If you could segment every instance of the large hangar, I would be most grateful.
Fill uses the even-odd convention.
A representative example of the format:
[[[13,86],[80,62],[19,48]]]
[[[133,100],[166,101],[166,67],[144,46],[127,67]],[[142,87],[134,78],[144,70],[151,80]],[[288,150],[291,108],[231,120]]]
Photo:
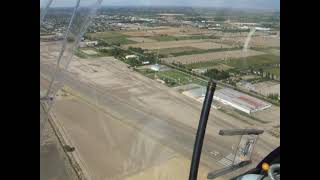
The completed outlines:
[[[229,88],[224,88],[215,91],[213,99],[224,104],[229,105],[239,110],[249,114],[257,111],[265,109],[271,107],[271,104],[263,101],[259,99]],[[191,97],[201,102],[203,102],[206,91],[206,87],[198,87],[200,88],[196,88],[189,90],[183,92],[184,95]]]
[[[213,98],[221,103],[229,105],[237,109],[247,113],[250,114],[250,113],[265,109],[271,107],[271,104],[263,101],[254,97],[248,95],[234,90],[229,88],[222,88],[224,89],[216,90],[216,91]]]

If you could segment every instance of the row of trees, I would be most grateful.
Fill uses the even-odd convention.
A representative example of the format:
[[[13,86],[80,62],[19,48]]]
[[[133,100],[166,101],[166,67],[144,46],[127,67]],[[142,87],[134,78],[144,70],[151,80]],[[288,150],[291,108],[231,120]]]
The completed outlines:
[[[264,78],[269,80],[273,80],[276,79],[275,75],[272,73],[268,72],[264,72],[262,68],[258,68],[260,69],[258,71],[260,76]],[[253,74],[255,74],[255,72],[253,68],[250,68],[250,72]]]
[[[142,48],[138,47],[131,47],[131,46],[127,49],[130,51],[137,52],[135,53],[143,54],[144,52],[144,50]]]
[[[149,61],[150,64],[154,64],[157,63],[157,59],[158,59],[154,53],[145,53],[143,56],[139,57],[142,62],[147,61]]]
[[[140,66],[144,64],[141,62],[147,62],[147,61],[151,64],[152,64],[156,63],[158,58],[157,58],[155,54],[150,52],[146,53],[142,48],[138,47],[130,47],[126,50],[120,48],[114,47],[109,48],[111,49],[100,49],[99,52],[109,55],[113,56],[126,63],[132,66]],[[110,44],[102,40],[98,40],[98,43],[100,47],[110,47]],[[139,57],[135,58],[132,58],[126,59],[125,56],[131,54],[135,54]]]
[[[127,51],[125,52],[128,54],[137,53],[137,56],[139,57],[135,58],[125,59],[125,63],[130,64],[132,66],[139,66],[143,65],[143,62],[150,62],[148,63],[153,64],[157,62],[157,58],[155,54],[150,52],[148,53],[145,52],[142,48],[138,47],[129,47]]]
[[[110,49],[100,49],[99,52],[113,56],[117,58],[124,57],[125,57],[126,54],[127,56],[127,51],[117,48],[112,48]]]
[[[280,101],[279,98],[279,94],[276,93],[272,93],[268,95],[268,99],[269,98],[273,100]]]
[[[135,67],[136,66],[141,66],[142,64],[142,63],[139,59],[135,58],[130,58],[128,59],[122,58],[123,61],[131,66]]]
[[[121,45],[120,42],[108,42],[104,40],[98,39],[97,39],[99,47],[100,46],[105,47],[114,46],[112,45],[116,46],[120,46]],[[94,38],[89,38],[91,37],[87,38],[88,39],[93,40],[97,40]]]
[[[230,77],[228,72],[221,70],[223,71],[220,71],[216,69],[209,69],[208,71],[204,73],[204,75],[210,78],[212,78],[218,80],[226,79]]]

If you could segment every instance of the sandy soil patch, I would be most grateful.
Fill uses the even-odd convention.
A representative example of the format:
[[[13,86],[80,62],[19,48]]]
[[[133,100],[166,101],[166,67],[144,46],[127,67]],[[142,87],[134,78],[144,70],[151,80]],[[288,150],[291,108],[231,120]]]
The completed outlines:
[[[154,179],[161,180],[179,180],[188,179],[190,166],[190,160],[186,159],[182,157],[175,157],[165,162],[160,165],[152,167],[146,170],[135,175],[129,177],[124,180],[150,180]],[[210,169],[200,165],[199,167],[198,178],[200,180],[207,180],[207,174],[209,173]],[[219,179],[222,180],[222,178]]]
[[[99,54],[95,51],[90,49],[86,50],[80,50],[89,55],[94,55]]]

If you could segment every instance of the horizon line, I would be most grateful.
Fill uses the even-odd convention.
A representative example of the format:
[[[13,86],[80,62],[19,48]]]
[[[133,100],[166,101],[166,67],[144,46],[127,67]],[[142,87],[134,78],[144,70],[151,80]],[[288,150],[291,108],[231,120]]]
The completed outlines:
[[[208,9],[212,8],[219,9],[230,9],[230,10],[234,9],[239,10],[267,10],[280,11],[280,8],[271,8],[253,7],[237,7],[219,6],[200,6],[202,5],[197,6],[193,6],[183,5],[185,6],[177,5],[147,5],[143,4],[145,5],[102,5],[98,8],[102,8],[119,7],[136,7],[134,8],[141,7],[173,7],[190,8],[203,8]],[[52,6],[49,8],[71,8],[74,6]]]

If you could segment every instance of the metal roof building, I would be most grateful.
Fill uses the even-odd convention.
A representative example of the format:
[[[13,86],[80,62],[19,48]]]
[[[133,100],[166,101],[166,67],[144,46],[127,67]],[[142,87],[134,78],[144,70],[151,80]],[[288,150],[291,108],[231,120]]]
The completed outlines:
[[[127,59],[132,58],[137,58],[139,56],[135,55],[128,55],[124,57]]]
[[[240,92],[229,88],[224,88],[215,91],[213,99],[214,99],[213,103],[216,101],[220,102],[224,104],[229,105],[239,110],[249,114],[251,113],[271,107],[271,104],[268,103],[256,98]],[[201,87],[185,91],[183,91],[183,94],[190,97],[195,99],[201,102],[203,102],[206,92],[206,87]]]
[[[254,97],[248,95],[234,90],[229,88],[223,88],[225,89],[216,90],[216,91],[213,98],[218,101],[231,106],[237,109],[247,113],[250,114],[250,113],[265,109],[271,107],[271,104],[263,101]]]

